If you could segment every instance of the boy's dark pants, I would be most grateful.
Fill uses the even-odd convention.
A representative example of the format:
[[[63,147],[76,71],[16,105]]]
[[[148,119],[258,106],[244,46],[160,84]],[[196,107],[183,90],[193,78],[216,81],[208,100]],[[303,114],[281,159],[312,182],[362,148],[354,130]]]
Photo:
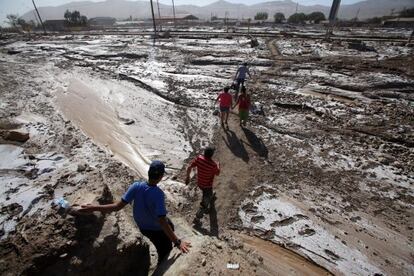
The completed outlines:
[[[157,230],[145,230],[141,229],[141,233],[145,236],[153,243],[156,248],[158,256],[158,265],[168,256],[172,249],[173,248],[172,243],[168,237],[164,232],[163,230],[155,231]],[[174,226],[171,221],[167,219],[173,231],[174,231]]]
[[[202,213],[207,213],[209,212],[212,205],[213,197],[213,188],[200,188],[202,191],[202,199],[200,205],[200,213],[198,216],[202,215]]]

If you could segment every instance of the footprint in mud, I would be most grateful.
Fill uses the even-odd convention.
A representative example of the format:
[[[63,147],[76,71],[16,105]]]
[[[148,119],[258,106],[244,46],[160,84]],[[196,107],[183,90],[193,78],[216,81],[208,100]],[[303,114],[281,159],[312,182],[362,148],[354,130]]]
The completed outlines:
[[[310,228],[309,228],[305,226],[305,227],[300,230],[299,229],[299,233],[298,231],[299,235],[304,236],[311,236],[315,234],[316,233],[314,229]]]
[[[309,219],[309,217],[305,215],[301,214],[297,214],[293,216],[298,220],[305,219]]]
[[[6,213],[10,218],[14,216],[15,216],[23,211],[23,206],[17,203],[13,203],[6,206],[4,206],[0,209],[0,213],[5,215]]]
[[[265,219],[265,217],[261,215],[257,216],[253,216],[251,219],[251,222],[254,223],[259,223],[264,221]]]
[[[257,213],[257,209],[258,209],[256,205],[255,207],[253,203],[247,203],[246,205],[242,206],[242,210],[247,214],[255,214]]]
[[[333,252],[327,249],[324,250],[324,251],[331,259],[335,260],[339,260],[342,258]]]
[[[306,219],[310,219],[306,216],[301,214],[297,214],[291,217],[286,218],[279,221],[275,221],[271,223],[272,228],[273,227],[277,227],[286,226],[291,224],[299,220]],[[281,216],[281,214],[278,215]],[[277,212],[276,209],[275,211]]]
[[[275,221],[270,224],[270,226],[275,227],[286,226],[291,224],[295,222],[297,220],[293,217],[290,217],[283,219],[279,221]]]

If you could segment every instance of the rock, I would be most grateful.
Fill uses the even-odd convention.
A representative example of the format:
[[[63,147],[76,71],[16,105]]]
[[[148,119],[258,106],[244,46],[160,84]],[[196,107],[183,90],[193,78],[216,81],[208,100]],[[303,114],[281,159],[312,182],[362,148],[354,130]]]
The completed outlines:
[[[131,119],[128,120],[123,123],[126,125],[131,125],[135,123],[135,121]]]
[[[29,133],[26,132],[21,130],[10,130],[12,131],[7,131],[5,136],[4,139],[7,140],[17,142],[26,142],[30,137]]]
[[[83,163],[79,164],[78,163],[77,172],[82,172],[86,170],[88,166],[87,164]]]
[[[112,194],[108,186],[106,184],[103,189],[102,194],[97,200],[99,203],[100,204],[106,204],[113,203],[114,199]]]

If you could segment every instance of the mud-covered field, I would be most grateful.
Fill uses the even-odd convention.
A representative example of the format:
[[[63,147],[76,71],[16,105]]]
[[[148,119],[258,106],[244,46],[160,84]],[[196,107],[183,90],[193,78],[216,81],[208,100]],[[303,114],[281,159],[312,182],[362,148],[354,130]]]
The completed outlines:
[[[95,202],[110,202],[119,198],[133,179],[145,178],[149,160],[160,159],[166,162],[169,173],[162,186],[166,193],[171,216],[177,221],[178,233],[194,243],[192,253],[178,258],[176,254],[162,268],[171,275],[179,273],[220,275],[237,274],[269,275],[292,273],[327,273],[351,275],[413,275],[414,96],[413,47],[389,38],[390,34],[405,38],[408,32],[401,30],[374,30],[375,36],[384,35],[384,40],[370,40],[367,30],[340,30],[340,36],[365,35],[368,40],[361,44],[349,39],[328,42],[315,38],[295,38],[294,33],[259,39],[259,46],[252,48],[250,38],[241,36],[213,37],[175,37],[154,42],[147,37],[130,35],[93,35],[11,36],[0,40],[0,132],[0,201],[1,275],[49,273],[100,275],[109,272],[127,274],[137,270],[144,275],[153,268],[155,255],[134,225],[129,210],[111,215],[77,216],[76,204]],[[202,220],[202,225],[191,225],[201,196],[194,185],[186,186],[182,183],[183,171],[189,159],[211,142],[217,147],[216,159],[222,163],[222,172],[216,181],[216,212]],[[253,77],[246,82],[254,104],[247,129],[239,127],[235,109],[227,129],[222,129],[213,114],[215,98],[222,87],[231,84],[237,67],[246,60],[249,64]],[[69,213],[52,206],[53,200],[64,196],[74,208]],[[227,270],[226,263],[239,263],[239,270]],[[304,257],[282,251],[276,243]],[[308,29],[296,33],[309,33]]]

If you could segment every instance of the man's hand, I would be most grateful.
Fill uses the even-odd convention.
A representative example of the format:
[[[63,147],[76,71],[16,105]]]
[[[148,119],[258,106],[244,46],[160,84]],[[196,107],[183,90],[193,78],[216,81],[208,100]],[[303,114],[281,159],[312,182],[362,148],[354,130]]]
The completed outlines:
[[[94,208],[96,207],[91,204],[87,204],[85,205],[81,205],[81,209],[80,207],[77,211],[81,213],[91,213],[95,211],[96,209]]]
[[[181,242],[178,248],[179,248],[182,253],[188,253],[189,251],[190,246],[191,248],[191,244],[190,242],[182,241]]]

